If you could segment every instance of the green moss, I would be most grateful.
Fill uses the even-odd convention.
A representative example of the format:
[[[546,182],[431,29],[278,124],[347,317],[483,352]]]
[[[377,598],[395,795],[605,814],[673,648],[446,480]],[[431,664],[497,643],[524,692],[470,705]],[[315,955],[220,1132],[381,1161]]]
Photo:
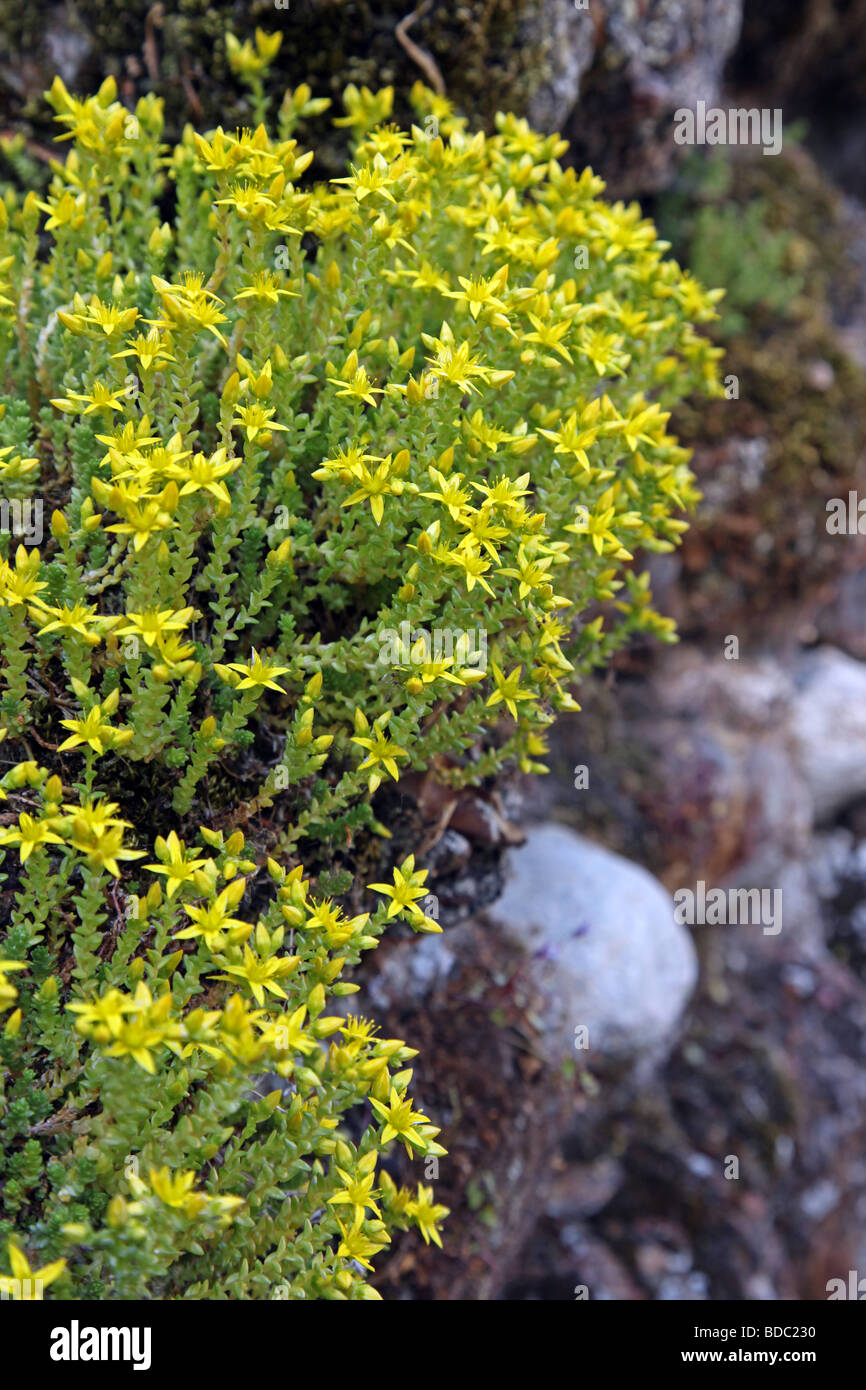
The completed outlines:
[[[683,408],[676,421],[681,438],[697,449],[694,467],[700,482],[710,488],[735,439],[767,441],[759,487],[734,489],[724,509],[705,510],[684,547],[685,586],[693,598],[693,627],[729,631],[737,615],[770,616],[784,602],[798,601],[842,568],[838,539],[826,533],[826,501],[866,485],[866,371],[847,353],[835,322],[856,291],[859,273],[849,251],[850,233],[841,196],[796,144],[778,158],[765,159],[753,151],[720,152],[688,161],[676,190],[660,201],[659,222],[681,256],[697,274],[700,269],[728,291],[714,334],[725,350],[725,370],[737,379],[739,398]]]

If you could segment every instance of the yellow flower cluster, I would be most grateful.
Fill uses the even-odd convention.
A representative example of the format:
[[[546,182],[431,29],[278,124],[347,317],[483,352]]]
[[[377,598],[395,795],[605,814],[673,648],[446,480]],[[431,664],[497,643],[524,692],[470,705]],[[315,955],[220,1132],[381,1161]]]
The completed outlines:
[[[565,166],[566,142],[503,113],[493,134],[472,133],[447,100],[417,84],[410,130],[391,124],[394,91],[347,88],[340,124],[354,147],[346,176],[318,184],[294,131],[327,109],[305,84],[287,93],[269,130],[267,79],[281,40],[260,30],[247,42],[227,38],[229,64],[250,90],[252,128],[193,132],[168,149],[156,97],[127,110],[110,78],[93,98],[72,97],[58,77],[47,94],[70,150],[38,194],[0,187],[0,478],[10,517],[0,536],[0,738],[8,755],[0,844],[13,907],[0,942],[0,1064],[14,1073],[17,1101],[0,1114],[0,1185],[14,1229],[24,1193],[42,1193],[38,1237],[14,1236],[4,1282],[26,1270],[86,1297],[273,1297],[375,1298],[363,1271],[396,1231],[413,1226],[435,1244],[444,1210],[428,1187],[398,1188],[379,1164],[392,1144],[431,1163],[444,1155],[437,1129],[411,1098],[412,1050],[339,1004],[357,988],[346,976],[394,918],[423,933],[440,930],[424,909],[428,872],[411,856],[380,871],[378,906],[348,908],[358,864],[386,860],[387,781],[430,768],[455,788],[494,775],[507,764],[542,771],[546,729],[559,709],[576,709],[575,685],[640,629],[673,639],[634,558],[675,547],[697,495],[685,452],[667,430],[673,406],[689,391],[719,393],[717,352],[702,331],[718,300],[678,267],[638,206],[604,202],[602,180]],[[344,1115],[363,1104],[369,1123],[355,1143]]]

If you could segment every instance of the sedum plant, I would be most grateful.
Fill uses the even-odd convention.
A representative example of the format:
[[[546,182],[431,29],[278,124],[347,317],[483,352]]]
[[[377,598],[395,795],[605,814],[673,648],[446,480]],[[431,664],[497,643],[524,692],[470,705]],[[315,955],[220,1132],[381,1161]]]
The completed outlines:
[[[264,35],[231,51],[252,92],[255,129],[186,134],[175,149],[162,145],[160,101],[121,106],[112,80],[81,101],[56,80],[48,96],[69,150],[37,192],[4,186],[0,203],[0,466],[4,506],[0,587],[2,932],[0,936],[0,1294],[81,1298],[372,1298],[371,1258],[407,1227],[438,1243],[443,1209],[426,1181],[398,1188],[387,1165],[400,1144],[433,1176],[444,1148],[411,1097],[411,1049],[350,1010],[351,970],[394,918],[427,932],[425,869],[388,860],[389,785],[413,769],[460,788],[512,766],[538,771],[555,710],[577,708],[568,688],[639,630],[674,637],[629,564],[634,549],[672,549],[696,495],[686,453],[666,431],[670,408],[688,391],[718,392],[715,350],[694,326],[714,317],[714,298],[676,265],[637,207],[602,202],[602,180],[561,165],[566,143],[501,115],[494,135],[470,134],[444,99],[419,86],[412,92],[420,124],[405,132],[388,125],[392,92],[346,91],[354,155],[345,177],[317,185],[292,131],[327,107],[303,87],[287,94],[268,132],[261,76],[276,48]]]

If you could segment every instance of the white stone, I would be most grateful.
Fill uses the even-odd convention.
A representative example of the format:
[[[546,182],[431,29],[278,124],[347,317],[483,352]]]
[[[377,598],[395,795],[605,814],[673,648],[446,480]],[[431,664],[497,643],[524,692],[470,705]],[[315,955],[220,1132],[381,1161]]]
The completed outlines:
[[[801,684],[790,709],[788,727],[792,747],[810,790],[817,822],[825,821],[858,797],[866,795],[866,664],[855,660],[834,648],[820,648],[804,668]]]
[[[530,829],[524,846],[508,851],[505,892],[486,912],[486,917],[510,938],[523,944],[527,953],[526,969],[537,997],[532,1013],[541,1031],[541,1046],[552,1062],[571,1059],[592,1069],[593,1057],[630,1058],[661,1052],[669,1045],[697,979],[696,951],[688,931],[674,921],[673,898],[649,872],[560,825],[546,824]],[[589,1049],[575,1049],[575,1028],[588,1028]]]

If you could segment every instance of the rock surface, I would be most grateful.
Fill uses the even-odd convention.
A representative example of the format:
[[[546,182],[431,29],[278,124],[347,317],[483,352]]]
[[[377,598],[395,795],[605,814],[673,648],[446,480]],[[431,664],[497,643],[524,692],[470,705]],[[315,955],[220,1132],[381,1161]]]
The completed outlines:
[[[562,128],[576,105],[580,92],[582,79],[592,64],[597,49],[599,24],[590,9],[579,10],[573,0],[547,0],[536,14],[526,20],[525,38],[528,43],[536,45],[545,29],[549,37],[546,76],[530,100],[528,114],[531,121],[541,130],[558,130]]]
[[[590,0],[589,9],[576,15],[577,20],[595,25],[595,49],[591,63],[581,76],[575,106],[568,120],[558,111],[529,106],[536,118],[548,117],[571,140],[577,165],[588,163],[608,181],[610,194],[624,197],[656,190],[669,183],[675,163],[674,114],[681,107],[694,107],[699,98],[713,106],[720,94],[725,63],[738,41],[742,10],[741,0],[663,0],[648,6],[633,0]],[[581,39],[578,29],[572,41],[573,49]]]
[[[396,115],[405,120],[407,95],[414,81],[438,73],[449,98],[474,121],[490,127],[498,109],[527,114],[541,130],[561,129],[574,140],[578,159],[594,163],[616,195],[657,188],[669,179],[674,154],[672,112],[701,98],[713,103],[720,90],[724,61],[737,42],[742,0],[655,0],[651,6],[623,0],[515,0],[471,1],[458,7],[420,6],[403,42],[396,31],[414,10],[398,0],[373,5],[364,0],[292,0],[287,10],[275,9],[271,0],[213,4],[191,0],[178,7],[131,0],[118,18],[99,0],[79,0],[74,9],[52,2],[36,13],[9,0],[0,0],[0,117],[6,122],[26,119],[42,140],[52,126],[40,95],[57,69],[75,90],[94,89],[109,72],[117,78],[123,100],[130,104],[149,89],[166,98],[169,138],[176,138],[185,119],[207,126],[249,121],[248,104],[225,59],[224,33],[229,28],[243,40],[258,26],[285,34],[273,74],[274,91],[308,80],[317,94],[337,97],[347,83],[396,87]],[[329,135],[319,154],[329,164],[341,159],[340,141]]]
[[[822,648],[804,664],[801,685],[793,701],[789,724],[792,744],[812,795],[816,819],[822,822],[866,792],[866,759],[862,756],[866,743],[866,665],[830,648]]]
[[[583,700],[583,747],[567,742],[564,759],[589,764],[591,787],[631,787],[632,809],[653,823],[653,831],[629,832],[633,853],[654,846],[654,868],[703,877],[706,862],[726,865],[725,883],[735,887],[767,883],[783,892],[785,930],[774,936],[744,928],[706,928],[699,940],[702,977],[675,1045],[662,1067],[645,1079],[633,1071],[581,1109],[571,1132],[552,1158],[536,1223],[498,1296],[513,1299],[572,1300],[576,1286],[587,1285],[589,1299],[716,1300],[825,1299],[828,1281],[861,1266],[866,1248],[866,1095],[862,1063],[866,1041],[866,811],[861,778],[866,759],[866,726],[861,722],[866,666],[831,648],[802,653],[793,648],[728,662],[720,654],[681,649],[666,653],[650,682],[620,696],[619,719],[592,745],[592,699]],[[592,827],[596,810],[560,775],[556,804],[546,810]],[[623,749],[628,773],[640,772],[637,786],[614,766]]]
[[[394,1006],[420,1006],[431,993],[446,982],[456,960],[454,945],[459,932],[459,927],[447,935],[425,935],[419,939],[399,943],[386,953],[381,967],[370,981],[367,992],[373,1006],[380,1012]]]
[[[655,681],[653,699],[657,708],[651,720],[637,723],[636,731],[664,771],[650,812],[661,823],[683,805],[687,766],[700,770],[700,784],[685,801],[695,807],[680,847],[683,853],[656,867],[667,883],[679,859],[693,862],[721,880],[739,866],[750,864],[772,874],[775,865],[809,857],[813,832],[866,795],[866,664],[830,646],[788,655],[768,653],[726,661],[723,654],[682,649],[673,655]]]
[[[623,1059],[657,1053],[670,1043],[697,978],[696,954],[688,932],[674,921],[672,898],[647,871],[559,825],[540,825],[529,830],[526,845],[508,852],[504,895],[486,911],[491,922],[527,951],[526,972],[537,997],[529,1016],[538,1020],[541,1044],[553,1064],[580,1053],[588,1043],[588,1055]]]
[[[866,1034],[866,990],[832,960],[805,962],[776,939],[771,960],[727,942],[724,975],[709,978],[689,1013],[688,1030],[654,1081],[615,1093],[607,1089],[552,1160],[557,1176],[546,1194],[545,1211],[517,1259],[501,1297],[571,1300],[575,1285],[587,1284],[589,1299],[825,1300],[827,1281],[863,1264],[866,1209],[866,1165],[861,1161],[866,1134],[866,1091],[862,1063]],[[604,1163],[605,1184],[596,1176]]]

